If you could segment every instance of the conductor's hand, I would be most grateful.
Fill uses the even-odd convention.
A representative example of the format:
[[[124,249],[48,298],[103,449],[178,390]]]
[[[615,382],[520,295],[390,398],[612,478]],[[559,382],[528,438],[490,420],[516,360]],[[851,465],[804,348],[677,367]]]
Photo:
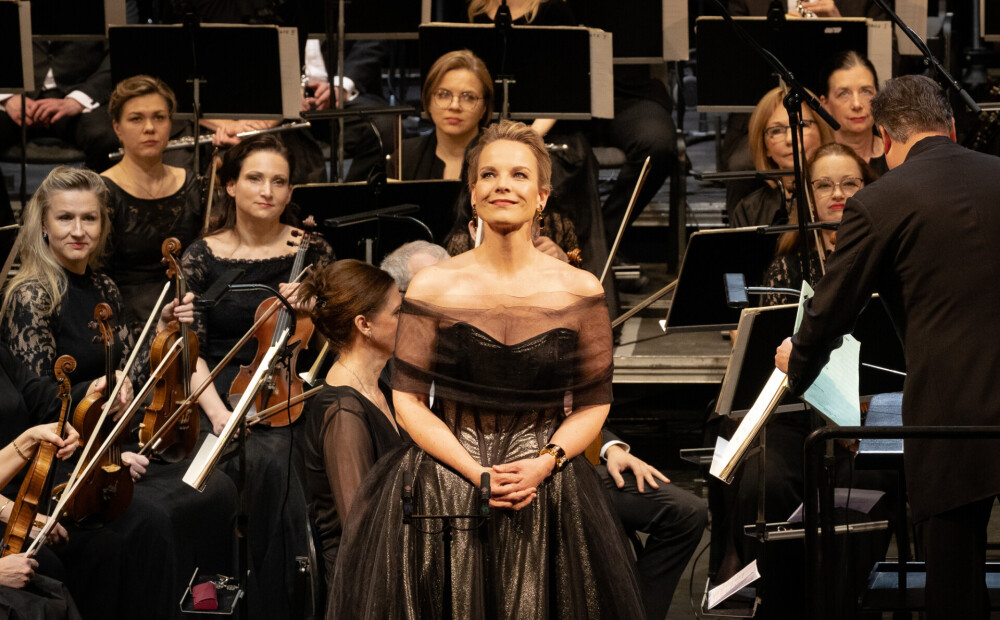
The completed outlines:
[[[775,361],[775,367],[785,373],[788,373],[788,363],[792,348],[791,338],[786,338],[776,350]]]
[[[665,483],[670,483],[669,479],[658,470],[625,450],[620,445],[613,445],[606,451],[606,465],[608,473],[618,488],[623,488],[624,480],[621,475],[624,470],[631,470],[635,476],[638,493],[644,493],[646,482],[654,489],[658,489],[660,485],[656,482],[656,478]]]
[[[20,553],[4,557],[0,560],[0,585],[16,589],[20,589],[26,586],[32,579],[38,566],[38,562],[24,553]]]
[[[49,98],[37,101],[33,115],[31,124],[46,127],[53,125],[63,118],[76,116],[83,112],[83,105],[74,99],[68,98]]]
[[[20,126],[25,119],[29,127],[32,123],[37,105],[36,101],[30,98],[25,98],[25,109],[26,117],[22,119],[21,112],[21,95],[15,95],[8,98],[4,103],[7,114],[14,123]]]

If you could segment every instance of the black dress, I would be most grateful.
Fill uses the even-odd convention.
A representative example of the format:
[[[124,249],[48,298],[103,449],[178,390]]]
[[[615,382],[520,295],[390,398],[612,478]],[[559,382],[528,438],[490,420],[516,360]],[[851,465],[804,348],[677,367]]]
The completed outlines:
[[[294,585],[297,574],[296,556],[307,556],[307,511],[302,470],[303,425],[301,421],[278,429],[258,425],[248,436],[246,447],[250,553],[251,559],[248,601],[251,617],[272,620],[291,617],[293,609],[301,604],[301,595],[296,595]],[[223,274],[235,268],[245,270],[241,283],[261,283],[277,288],[279,283],[288,282],[295,255],[258,259],[229,259],[216,256],[202,238],[190,245],[183,254],[182,263],[190,291],[199,297]],[[264,292],[230,293],[213,308],[195,311],[194,327],[200,342],[201,356],[211,369],[252,326],[257,306],[271,294]],[[225,403],[229,388],[241,365],[252,363],[257,343],[251,339],[215,379],[215,387]],[[306,263],[318,267],[332,258],[332,250],[325,241],[316,238],[306,257]],[[236,481],[238,473],[238,459],[231,459],[220,468]],[[204,413],[201,418],[203,433],[211,432],[212,424]]]
[[[232,482],[223,475],[211,476],[203,494],[182,483],[183,464],[166,465],[153,461],[144,479],[134,485],[132,502],[124,515],[101,528],[68,526],[71,543],[59,551],[61,563],[66,566],[65,579],[86,617],[115,617],[176,618],[180,616],[178,603],[195,567],[226,573],[231,569],[233,524],[236,510],[236,494]],[[133,347],[132,333],[116,319],[122,315],[122,301],[114,282],[108,276],[88,271],[83,275],[67,272],[68,285],[59,309],[46,315],[41,309],[48,305],[48,296],[38,284],[26,283],[14,291],[14,302],[5,318],[4,335],[16,357],[38,374],[51,377],[55,360],[62,355],[71,355],[78,361],[76,370],[69,379],[85,393],[88,383],[105,374],[104,348],[92,340],[96,332],[88,328],[96,303],[105,302],[111,304],[117,335],[112,365],[118,369]],[[149,371],[148,344],[142,347],[131,377],[135,391]],[[59,468],[56,475],[66,478],[70,468]],[[133,437],[128,436],[123,447],[128,450]]]
[[[401,428],[399,433],[383,412],[361,393],[351,387],[324,385],[321,391],[310,399],[304,413],[306,421],[305,472],[310,518],[316,529],[322,548],[327,580],[332,579],[342,532],[343,515],[347,515],[355,494],[364,477],[378,459],[401,443],[410,439]],[[391,394],[387,399],[391,406]]]
[[[434,384],[433,413],[447,425],[470,455],[485,467],[537,456],[570,410],[611,403],[612,342],[604,299],[553,291],[519,299],[507,296],[434,298],[433,303],[404,299],[398,326],[393,389],[427,396]],[[606,498],[596,470],[580,455],[539,485],[536,499],[520,511],[495,510],[483,527],[461,520],[451,546],[453,618],[640,618],[644,615],[630,549]],[[404,472],[413,474],[414,514],[477,514],[478,488],[413,444],[398,447],[373,466],[354,499],[339,553],[330,610],[335,618],[435,618],[441,616],[442,553],[440,536],[420,532],[440,530],[436,521],[410,526],[402,524],[401,488]]]
[[[130,327],[137,335],[151,311],[166,280],[165,267],[161,262],[161,244],[167,237],[177,237],[184,248],[197,238],[202,226],[202,184],[196,176],[185,170],[186,176],[180,189],[171,195],[160,199],[142,199],[129,194],[108,177],[102,177],[109,191],[109,205],[112,227],[108,245],[107,271],[118,286],[125,302]]]

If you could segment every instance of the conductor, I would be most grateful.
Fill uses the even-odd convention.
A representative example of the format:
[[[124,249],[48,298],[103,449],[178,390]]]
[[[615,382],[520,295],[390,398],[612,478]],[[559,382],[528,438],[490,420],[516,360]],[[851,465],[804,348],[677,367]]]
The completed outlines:
[[[799,395],[812,383],[842,335],[849,333],[873,291],[880,293],[904,347],[907,369],[902,412],[904,425],[1000,425],[1000,392],[994,375],[1000,364],[1000,340],[982,337],[993,325],[1000,302],[1000,159],[965,149],[955,143],[954,117],[946,95],[933,80],[920,76],[906,76],[890,80],[872,102],[872,112],[885,146],[888,174],[848,199],[825,277],[817,284],[815,297],[806,303],[800,331],[777,350],[776,367],[787,372],[791,391]],[[906,480],[913,517],[920,529],[926,556],[926,618],[987,618],[989,614],[985,577],[986,528],[995,496],[1000,492],[1000,467],[995,466],[1000,440],[906,440],[904,454]]]

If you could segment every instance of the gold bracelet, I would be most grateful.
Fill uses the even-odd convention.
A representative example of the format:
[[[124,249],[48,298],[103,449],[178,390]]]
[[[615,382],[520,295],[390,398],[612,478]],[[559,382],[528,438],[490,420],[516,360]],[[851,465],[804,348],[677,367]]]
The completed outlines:
[[[550,442],[544,448],[539,451],[539,456],[545,455],[547,454],[552,456],[555,460],[553,471],[553,473],[560,472],[568,461],[564,450],[559,446]]]
[[[30,460],[30,457],[25,455],[25,454],[16,443],[16,438],[10,442],[19,456],[26,461]]]

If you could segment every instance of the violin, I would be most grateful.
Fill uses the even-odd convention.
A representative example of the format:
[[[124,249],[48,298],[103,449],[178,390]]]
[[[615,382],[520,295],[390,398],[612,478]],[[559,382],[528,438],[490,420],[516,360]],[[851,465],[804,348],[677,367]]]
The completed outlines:
[[[130,470],[121,460],[121,440],[115,440],[107,451],[98,455],[98,466],[80,482],[80,490],[66,505],[65,514],[78,523],[89,517],[95,516],[104,523],[110,522],[123,514],[131,502],[134,486]],[[87,396],[76,408],[73,415],[73,424],[80,434],[82,446],[94,433],[98,433],[96,441],[100,442],[107,429],[101,428],[102,416],[108,398],[102,393],[96,392]],[[106,393],[114,393],[115,375],[113,350],[115,343],[115,334],[110,322],[112,311],[108,303],[99,303],[94,310],[94,321],[89,324],[92,329],[98,329],[100,335],[94,338],[105,347],[105,362]]]
[[[247,391],[252,377],[264,356],[280,335],[294,323],[294,331],[287,344],[288,350],[292,351],[290,358],[280,363],[255,399],[254,408],[257,413],[286,404],[291,400],[295,403],[261,420],[261,424],[277,427],[290,425],[299,418],[304,407],[301,397],[303,390],[303,380],[289,370],[294,369],[299,351],[307,347],[313,331],[312,321],[306,316],[295,316],[285,308],[277,298],[271,297],[260,303],[255,313],[255,322],[271,311],[273,315],[259,326],[254,335],[257,342],[257,349],[250,365],[241,367],[229,390],[231,402]],[[289,280],[294,282],[304,270],[306,252],[309,248],[311,233],[308,225],[303,231],[293,230],[292,236],[301,236]],[[272,308],[276,303],[282,306],[275,314]]]
[[[154,387],[152,402],[147,408],[139,432],[139,444],[142,448],[156,435],[159,440],[154,451],[166,462],[177,462],[187,457],[198,442],[200,430],[200,417],[197,405],[188,408],[174,420],[171,415],[179,405],[190,397],[190,380],[199,355],[199,341],[196,334],[185,324],[173,320],[168,328],[157,334],[151,346],[150,357],[151,370],[160,364],[164,355],[179,338],[182,342],[182,351],[175,364],[169,367]],[[167,277],[174,280],[177,299],[182,301],[187,292],[185,279],[176,257],[182,247],[179,240],[171,237],[164,240],[161,249],[163,256],[162,262],[167,265]]]
[[[41,441],[16,498],[2,541],[2,557],[21,552],[35,522],[39,509],[40,500],[47,496],[46,490],[50,472],[59,447],[49,441]],[[58,398],[61,402],[58,424],[58,433],[62,436],[70,403],[70,383],[67,376],[76,369],[76,361],[72,356],[64,355],[57,358],[54,370],[58,385]]]

